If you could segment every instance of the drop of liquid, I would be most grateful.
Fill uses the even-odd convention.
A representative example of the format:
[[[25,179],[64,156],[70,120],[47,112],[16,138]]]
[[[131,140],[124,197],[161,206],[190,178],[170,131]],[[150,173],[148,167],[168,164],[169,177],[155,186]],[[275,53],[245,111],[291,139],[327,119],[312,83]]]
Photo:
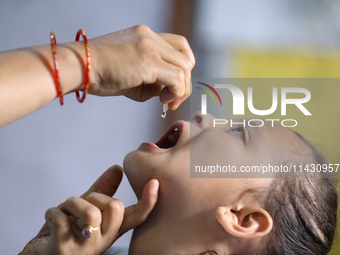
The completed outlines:
[[[166,111],[163,111],[162,115],[160,116],[163,118],[167,117],[166,116]]]

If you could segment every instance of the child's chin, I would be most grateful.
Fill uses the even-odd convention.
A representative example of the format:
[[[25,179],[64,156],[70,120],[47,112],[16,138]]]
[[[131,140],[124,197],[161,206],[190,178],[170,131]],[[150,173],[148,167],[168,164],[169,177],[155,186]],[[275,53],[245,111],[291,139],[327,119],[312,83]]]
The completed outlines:
[[[143,174],[141,169],[136,159],[136,151],[132,151],[126,155],[123,162],[123,166],[124,172],[135,194],[138,200],[141,197],[144,185],[148,182],[147,181],[145,174]]]

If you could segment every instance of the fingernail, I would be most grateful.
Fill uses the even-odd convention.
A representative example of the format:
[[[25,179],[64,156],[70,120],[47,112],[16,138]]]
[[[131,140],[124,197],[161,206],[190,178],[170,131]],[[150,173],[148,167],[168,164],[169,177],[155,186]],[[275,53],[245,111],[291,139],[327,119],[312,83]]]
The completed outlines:
[[[178,105],[171,105],[171,108],[170,109],[174,111],[178,108]]]
[[[157,194],[158,193],[159,185],[159,181],[157,180],[155,180],[152,188],[152,193]]]
[[[112,167],[118,168],[123,172],[124,172],[123,168],[119,165],[116,164]]]

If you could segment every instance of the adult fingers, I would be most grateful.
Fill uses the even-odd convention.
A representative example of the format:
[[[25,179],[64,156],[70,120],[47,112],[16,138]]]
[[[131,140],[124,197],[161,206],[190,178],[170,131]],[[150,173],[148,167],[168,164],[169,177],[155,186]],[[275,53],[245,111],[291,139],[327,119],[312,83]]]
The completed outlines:
[[[169,108],[173,110],[176,110],[181,103],[187,99],[190,95],[192,91],[192,87],[191,80],[185,84],[187,85],[185,86],[188,86],[188,88],[186,88],[186,91],[188,91],[188,93],[186,93],[183,97],[176,99],[173,101],[169,103]]]
[[[159,36],[177,50],[181,52],[191,60],[192,64],[192,68],[194,67],[195,63],[195,58],[191,48],[186,38],[182,36],[174,34],[166,33],[158,33]]]
[[[155,67],[155,72],[154,74],[157,78],[156,82],[165,85],[165,86],[160,93],[160,100],[164,103],[168,103],[178,98],[181,98],[185,93],[185,72],[181,68],[169,63],[164,61],[160,61]]]
[[[162,58],[166,61],[179,67],[184,71],[184,88],[185,88],[183,96],[177,98],[169,104],[169,108],[174,110],[187,98],[188,98],[191,92],[190,87],[191,71],[195,64],[195,58],[191,49],[185,37],[173,34],[158,34],[161,38],[174,48],[163,52]]]
[[[172,49],[165,51],[162,52],[162,59],[167,62],[176,66],[177,66],[183,70],[184,74],[184,83],[179,83],[174,86],[182,86],[180,89],[183,90],[183,86],[184,86],[184,92],[182,96],[176,99],[177,100],[177,104],[171,104],[175,107],[169,107],[172,109],[177,108],[179,104],[178,103],[178,99],[182,98],[186,99],[190,94],[190,82],[191,76],[192,64],[189,58],[183,54],[176,50]],[[171,87],[169,87],[169,90],[171,91],[174,89]]]
[[[51,234],[50,237],[51,242],[55,244],[61,243],[66,240],[73,237],[73,232],[71,226],[69,222],[68,216],[59,209],[54,207],[47,210],[45,214],[46,223],[47,223],[50,229]]]
[[[124,207],[123,203],[119,200],[102,194],[93,192],[88,195],[85,199],[92,204],[98,208],[99,208],[102,214],[102,220],[101,227],[102,235],[112,239],[112,238],[117,239],[117,233],[122,223],[124,215]],[[115,240],[110,240],[113,241]]]
[[[126,232],[131,229],[136,227],[145,221],[154,207],[158,199],[159,181],[155,179],[153,179],[146,184],[143,189],[142,196],[139,200],[137,204],[130,206],[125,209],[124,219],[122,224],[119,230],[119,236],[123,235]]]
[[[191,71],[193,67],[192,61],[185,55],[179,51],[175,49],[169,48],[164,48],[167,49],[160,52],[162,59],[181,68],[189,77],[191,75]]]
[[[101,225],[102,221],[102,215],[100,209],[98,208],[94,205],[85,200],[85,199],[77,197],[72,197],[68,199],[65,202],[59,206],[59,208],[65,215],[72,216],[76,219],[76,224],[80,231],[81,230],[86,226],[89,225],[95,228]],[[80,233],[79,231],[78,234]]]
[[[159,96],[161,91],[162,85],[157,83],[152,83],[154,84],[144,84],[134,88],[127,90],[129,91],[125,93],[125,96],[134,100],[141,102],[143,102],[155,96]]]
[[[145,29],[150,33],[146,33],[143,48],[147,49],[146,54],[142,59],[151,60],[158,59],[158,56],[149,55],[154,49],[158,49],[161,59],[169,64],[179,68],[172,68],[162,63],[156,62],[156,68],[154,72],[149,72],[149,77],[144,80],[150,82],[148,83],[159,82],[167,87],[161,91],[160,99],[164,104],[174,100],[176,102],[169,104],[170,109],[176,109],[182,101],[183,102],[190,94],[190,85],[191,71],[195,64],[195,59],[192,51],[185,37],[172,34],[156,34],[149,29]],[[162,44],[164,46],[160,46],[158,43]],[[155,40],[158,42],[155,45]],[[157,80],[153,79],[157,77]],[[142,28],[146,26],[141,26]]]
[[[92,192],[96,192],[104,194],[109,196],[113,196],[118,188],[123,177],[123,169],[118,165],[114,165],[107,169],[95,182],[81,197],[84,198],[89,194]]]

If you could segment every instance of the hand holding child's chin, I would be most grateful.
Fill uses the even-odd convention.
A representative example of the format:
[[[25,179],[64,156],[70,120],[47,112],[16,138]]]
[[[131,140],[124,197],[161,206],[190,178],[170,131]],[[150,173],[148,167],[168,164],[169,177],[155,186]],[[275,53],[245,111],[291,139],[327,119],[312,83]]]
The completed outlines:
[[[137,204],[125,208],[121,201],[112,197],[115,193],[119,186],[123,176],[123,172],[121,167],[116,165],[111,167],[80,197],[71,197],[57,207],[54,207],[47,210],[45,216],[46,222],[38,235],[29,242],[21,253],[21,255],[30,254],[65,254],[100,254],[104,252],[121,236],[129,230],[136,227],[145,221],[157,202],[158,194],[159,182],[153,179],[146,183],[143,189],[142,195]]]

